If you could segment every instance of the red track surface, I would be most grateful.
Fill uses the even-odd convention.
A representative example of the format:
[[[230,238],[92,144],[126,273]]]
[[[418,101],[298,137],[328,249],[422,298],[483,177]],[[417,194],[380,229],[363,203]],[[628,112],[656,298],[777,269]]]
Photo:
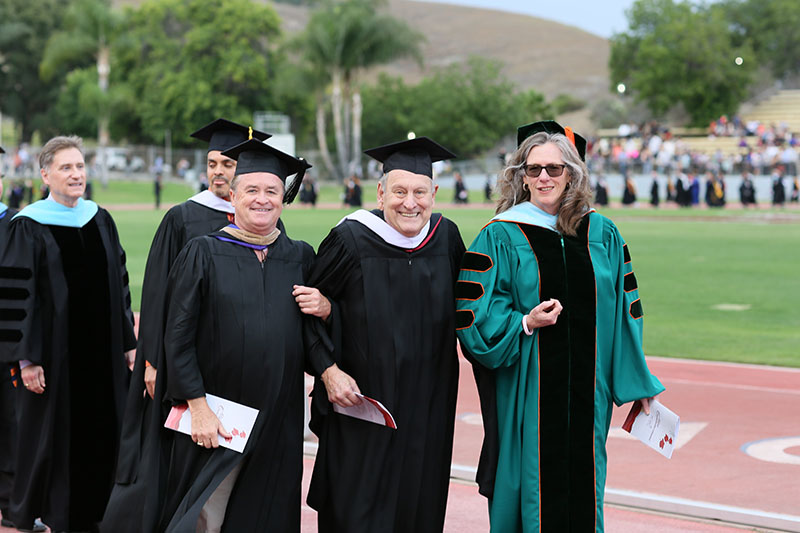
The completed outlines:
[[[794,444],[772,455],[774,462],[753,457],[743,450],[744,444],[783,438],[800,439],[800,370],[659,358],[648,358],[650,367],[668,389],[658,399],[681,416],[681,445],[668,460],[637,441],[619,437],[614,428],[621,425],[629,406],[615,409],[608,446],[608,489],[695,501],[786,515],[800,516],[800,444]],[[740,528],[606,505],[606,531],[613,533],[654,532],[664,533],[695,532],[742,532]],[[479,405],[470,365],[462,359],[453,463],[468,468],[476,467],[482,436]],[[488,531],[487,501],[478,494],[475,484],[453,481],[451,486],[445,531],[467,533]],[[316,512],[303,505],[303,533],[316,533]],[[314,458],[305,459],[304,495]],[[16,531],[0,527],[0,533]]]
[[[800,437],[800,370],[661,358],[648,358],[651,371],[659,377],[668,390],[658,399],[681,416],[683,440],[691,436],[668,460],[639,442],[616,436],[619,431],[613,431],[608,443],[608,488],[789,515],[800,515],[800,465],[769,462],[751,457],[741,449],[744,444],[771,438]],[[652,532],[667,533],[692,532],[742,532],[740,527],[605,505],[606,532],[615,533]],[[482,437],[479,403],[469,363],[462,359],[453,464],[473,468],[477,465]],[[488,531],[487,501],[478,494],[476,485],[452,482],[445,531],[467,533]],[[303,533],[316,532],[315,512],[304,506]],[[626,405],[613,411],[612,428],[620,426],[630,408]],[[786,452],[800,458],[800,448],[789,448]],[[306,464],[308,470],[314,462],[308,457]]]
[[[769,462],[752,457],[742,450],[743,445],[760,440],[800,436],[800,370],[653,358],[649,360],[650,368],[662,381],[668,390],[659,399],[681,416],[682,429],[690,422],[708,423],[703,429],[668,460],[632,440],[608,439],[609,465],[608,487],[628,489],[791,515],[800,515],[800,465]],[[617,409],[611,425],[620,425],[626,413]],[[794,456],[800,455],[800,449],[794,449]]]

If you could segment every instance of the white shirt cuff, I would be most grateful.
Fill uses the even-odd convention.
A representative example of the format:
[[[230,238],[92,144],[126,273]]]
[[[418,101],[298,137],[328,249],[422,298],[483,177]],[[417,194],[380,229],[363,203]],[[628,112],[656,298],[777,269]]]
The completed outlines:
[[[33,364],[31,361],[27,360],[20,360],[19,363],[20,370],[32,365]]]
[[[522,320],[522,326],[525,333],[525,334],[529,336],[533,334],[533,330],[529,329],[527,325],[526,319],[527,315],[523,315]]]

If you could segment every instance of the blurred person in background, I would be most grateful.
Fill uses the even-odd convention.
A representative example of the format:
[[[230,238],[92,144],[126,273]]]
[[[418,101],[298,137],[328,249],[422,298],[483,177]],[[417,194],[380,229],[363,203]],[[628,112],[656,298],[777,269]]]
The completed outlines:
[[[652,170],[651,175],[652,181],[650,189],[650,203],[652,207],[658,207],[660,202],[660,198],[658,178],[658,174],[656,170]]]
[[[708,171],[706,174],[706,191],[705,198],[706,202],[709,207],[724,207],[725,203],[725,184],[719,173],[714,171]]]
[[[465,184],[461,173],[456,171],[454,174],[454,200],[453,200],[455,204],[467,204],[469,201],[468,191]]]
[[[300,192],[300,202],[304,204],[311,205],[312,209],[316,204],[319,192],[319,186],[312,176],[307,173],[303,179]]]
[[[745,169],[742,172],[742,182],[739,188],[740,200],[743,206],[747,207],[756,203],[755,193],[755,189],[749,170]]]
[[[635,182],[631,176],[625,173],[624,178],[624,184],[622,200],[622,205],[630,206],[636,203],[636,194],[637,194]]]
[[[773,171],[772,176],[772,202],[773,206],[783,207],[786,200],[786,192],[784,182],[784,168],[778,164]]]
[[[595,188],[595,204],[602,206],[607,206],[609,201],[608,196],[608,186],[604,176],[602,174],[598,179]]]

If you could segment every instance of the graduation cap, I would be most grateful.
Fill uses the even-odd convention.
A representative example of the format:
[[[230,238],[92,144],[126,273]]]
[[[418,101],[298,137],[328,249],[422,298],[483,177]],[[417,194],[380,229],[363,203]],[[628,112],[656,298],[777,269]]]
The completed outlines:
[[[585,155],[587,143],[586,139],[576,133],[569,127],[563,127],[555,121],[548,120],[536,122],[519,127],[517,138],[519,147],[525,139],[534,134],[540,132],[544,132],[552,134],[563,134],[569,139],[576,148],[582,161],[585,161]]]
[[[285,185],[287,177],[293,174],[297,174],[290,186],[286,190],[284,196],[284,203],[288,204],[292,202],[298,192],[306,170],[312,166],[304,159],[294,157],[256,139],[250,139],[222,152],[224,156],[237,160],[236,176],[249,173],[260,172],[267,172],[276,175]]]
[[[0,148],[0,154],[4,154],[5,152],[5,151],[1,146]]]
[[[208,151],[225,151],[249,139],[257,139],[262,141],[272,136],[270,134],[241,125],[223,118],[219,118],[192,133],[191,136],[209,143]]]
[[[390,144],[366,150],[365,154],[383,163],[383,172],[387,173],[392,170],[400,169],[433,178],[432,163],[457,157],[456,155],[427,137],[419,137],[413,139]]]

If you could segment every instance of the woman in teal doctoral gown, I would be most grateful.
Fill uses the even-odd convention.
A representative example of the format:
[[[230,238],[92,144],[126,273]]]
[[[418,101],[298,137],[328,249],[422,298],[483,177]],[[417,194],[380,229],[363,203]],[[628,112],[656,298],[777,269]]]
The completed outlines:
[[[497,532],[603,532],[603,495],[606,473],[606,442],[613,402],[619,405],[640,399],[648,412],[650,399],[665,389],[649,371],[642,351],[642,307],[628,249],[614,224],[590,208],[591,189],[584,161],[586,140],[551,120],[521,127],[518,133],[519,147],[498,179],[498,213],[480,232],[463,259],[456,291],[458,336],[467,357],[473,362],[484,417],[485,438],[478,473],[480,492],[489,498],[491,528]]]

